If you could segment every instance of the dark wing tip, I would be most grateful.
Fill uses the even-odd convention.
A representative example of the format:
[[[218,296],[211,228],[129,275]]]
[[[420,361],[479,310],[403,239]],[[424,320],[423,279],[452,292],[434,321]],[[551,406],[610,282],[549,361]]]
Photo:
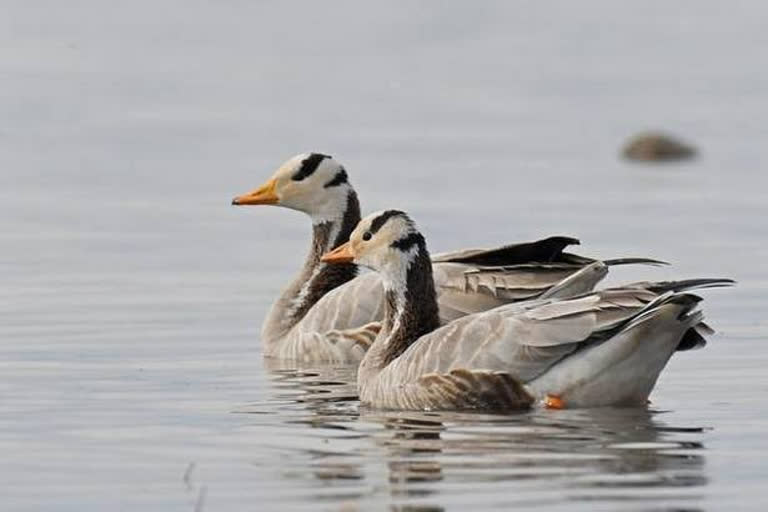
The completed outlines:
[[[555,235],[541,240],[540,243],[548,243],[561,245],[564,247],[571,245],[582,245],[579,239],[572,237],[559,235]]]
[[[619,258],[603,260],[603,263],[609,266],[613,266],[635,264],[642,264],[656,266],[665,266],[670,264],[666,261],[647,258],[637,258],[631,257],[629,258]]]
[[[706,347],[706,340],[694,327],[690,327],[685,333],[678,344],[676,351],[683,351],[696,349]]]
[[[646,288],[657,293],[665,293],[669,291],[680,292],[690,290],[708,288],[716,288],[733,286],[737,282],[729,278],[699,278],[695,279],[690,279],[675,281],[665,281],[650,283]]]
[[[569,245],[579,245],[580,241],[575,238],[563,236],[554,236],[530,242],[505,245],[491,249],[478,251],[468,256],[453,258],[448,261],[486,266],[505,266],[532,263],[548,263],[569,261],[570,256],[566,257],[562,251]]]

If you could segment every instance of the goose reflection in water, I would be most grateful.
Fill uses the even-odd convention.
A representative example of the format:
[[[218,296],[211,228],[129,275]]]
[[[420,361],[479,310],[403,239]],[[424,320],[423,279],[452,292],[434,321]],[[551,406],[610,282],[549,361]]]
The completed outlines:
[[[311,450],[309,472],[298,472],[295,477],[315,479],[344,489],[345,502],[360,504],[373,500],[389,499],[395,510],[440,510],[440,506],[460,502],[463,490],[477,501],[479,492],[487,503],[530,504],[580,500],[629,503],[637,501],[696,499],[707,482],[702,428],[666,425],[663,411],[635,408],[540,410],[503,415],[460,412],[410,412],[361,409],[356,401],[355,370],[347,367],[286,368],[274,363],[270,366],[276,402],[293,413],[287,423],[293,426],[292,436],[318,435],[296,427],[323,429],[334,437],[328,449]]]

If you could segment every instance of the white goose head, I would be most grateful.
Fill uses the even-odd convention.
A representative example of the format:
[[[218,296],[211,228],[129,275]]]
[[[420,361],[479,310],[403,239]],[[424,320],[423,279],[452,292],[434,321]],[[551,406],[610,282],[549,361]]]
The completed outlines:
[[[353,231],[348,241],[322,257],[322,261],[329,263],[355,263],[371,268],[380,274],[385,291],[385,317],[379,335],[361,363],[360,371],[364,373],[382,368],[398,357],[414,342],[427,333],[437,328],[440,322],[432,271],[432,265],[424,238],[419,232],[414,223],[404,212],[396,210],[386,210],[372,214],[361,220]]]
[[[350,194],[354,192],[350,184],[344,167],[328,155],[317,153],[305,153],[293,157],[281,165],[264,185],[246,194],[233,198],[232,205],[276,205],[304,212],[310,216],[315,223],[338,219],[344,215]]]
[[[384,210],[369,215],[360,221],[349,237],[349,241],[323,256],[322,261],[329,263],[346,263],[353,262],[381,273],[386,288],[400,288],[406,285],[408,271],[418,259],[429,259],[424,238],[408,215],[398,210]]]

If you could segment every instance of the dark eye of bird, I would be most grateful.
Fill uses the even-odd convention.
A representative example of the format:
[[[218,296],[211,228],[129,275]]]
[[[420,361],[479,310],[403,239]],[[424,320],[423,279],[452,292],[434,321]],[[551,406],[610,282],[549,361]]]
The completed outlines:
[[[362,239],[365,241],[369,241],[372,237],[372,235],[370,231],[368,231],[363,234]]]

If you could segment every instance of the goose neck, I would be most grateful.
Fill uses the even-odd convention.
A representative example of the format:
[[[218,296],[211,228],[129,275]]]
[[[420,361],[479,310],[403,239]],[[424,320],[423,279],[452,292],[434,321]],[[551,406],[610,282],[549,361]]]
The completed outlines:
[[[298,275],[284,291],[273,306],[265,322],[262,331],[262,338],[269,342],[278,339],[283,336],[304,317],[311,308],[327,293],[355,277],[357,273],[357,266],[353,264],[340,264],[328,265],[320,261],[321,256],[347,240],[360,219],[360,209],[357,197],[353,190],[349,190],[344,208],[339,208],[339,213],[332,217],[313,218],[311,247],[302,268]]]
[[[431,260],[428,253],[424,247],[419,247],[407,261],[401,272],[388,272],[383,275],[385,294],[385,318],[380,332],[361,364],[360,374],[363,379],[371,377],[371,373],[380,371],[401,355],[404,351],[421,337],[439,327],[439,315],[433,278]]]

